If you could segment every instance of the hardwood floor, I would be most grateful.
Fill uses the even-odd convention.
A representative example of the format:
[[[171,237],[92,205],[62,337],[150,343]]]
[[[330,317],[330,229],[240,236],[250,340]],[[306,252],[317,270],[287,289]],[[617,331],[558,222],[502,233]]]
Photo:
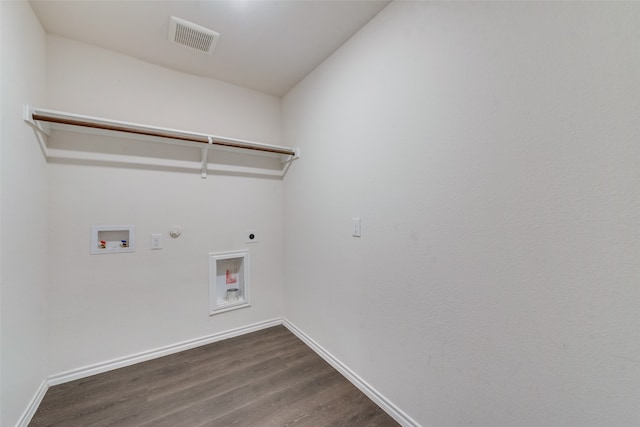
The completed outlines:
[[[173,427],[226,426],[398,426],[396,422],[283,326],[278,326],[153,360],[52,387],[47,392],[29,426],[35,427],[46,426],[169,426]]]

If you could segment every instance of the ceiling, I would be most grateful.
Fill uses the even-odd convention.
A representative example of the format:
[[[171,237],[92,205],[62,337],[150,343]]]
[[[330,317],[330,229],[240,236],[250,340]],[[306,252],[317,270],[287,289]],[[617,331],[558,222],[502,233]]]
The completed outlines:
[[[92,44],[172,69],[212,78],[277,96],[285,94],[388,4],[390,0],[343,0],[339,1],[317,0],[215,0],[195,1],[191,0],[171,1],[130,0],[126,1],[30,0],[31,4],[43,27],[49,33]],[[168,41],[169,16],[181,18],[220,33],[220,37],[213,54],[209,55],[191,50]]]

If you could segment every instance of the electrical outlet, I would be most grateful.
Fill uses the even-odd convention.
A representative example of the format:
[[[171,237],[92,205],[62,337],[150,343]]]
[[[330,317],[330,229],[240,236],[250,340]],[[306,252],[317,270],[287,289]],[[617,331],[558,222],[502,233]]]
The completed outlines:
[[[352,218],[352,236],[355,237],[361,237],[361,219],[357,217],[353,217],[355,218]]]
[[[245,243],[257,243],[258,241],[258,235],[256,231],[254,230],[247,230],[245,233]]]
[[[162,234],[151,234],[151,238],[150,245],[151,250],[157,250],[162,249]]]

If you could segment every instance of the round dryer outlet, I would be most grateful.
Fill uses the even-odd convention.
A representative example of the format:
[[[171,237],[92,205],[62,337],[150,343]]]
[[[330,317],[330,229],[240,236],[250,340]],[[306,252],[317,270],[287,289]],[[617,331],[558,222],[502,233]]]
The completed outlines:
[[[258,241],[258,235],[256,231],[254,230],[247,230],[245,233],[245,243],[257,243]]]

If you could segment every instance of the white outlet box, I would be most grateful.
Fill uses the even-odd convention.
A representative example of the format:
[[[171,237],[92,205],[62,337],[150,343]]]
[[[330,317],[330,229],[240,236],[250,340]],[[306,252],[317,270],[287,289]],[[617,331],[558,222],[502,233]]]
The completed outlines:
[[[135,226],[131,225],[104,225],[100,226],[91,226],[91,241],[90,254],[109,254],[131,252],[135,252]]]

